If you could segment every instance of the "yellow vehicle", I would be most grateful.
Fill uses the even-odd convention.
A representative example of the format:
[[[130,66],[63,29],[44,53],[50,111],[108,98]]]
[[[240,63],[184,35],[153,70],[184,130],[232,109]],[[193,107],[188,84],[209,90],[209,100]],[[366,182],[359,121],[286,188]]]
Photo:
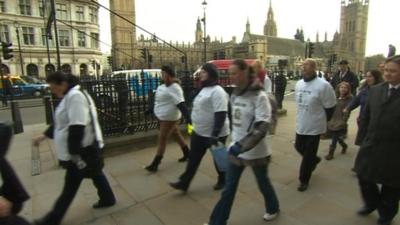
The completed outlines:
[[[8,75],[3,77],[2,81],[0,76],[0,96],[4,96],[4,94],[9,95],[11,95],[11,93],[15,96],[31,96],[38,97],[49,93],[49,88],[48,84],[31,84],[27,82],[19,76],[13,75]],[[7,88],[3,88],[4,85]]]

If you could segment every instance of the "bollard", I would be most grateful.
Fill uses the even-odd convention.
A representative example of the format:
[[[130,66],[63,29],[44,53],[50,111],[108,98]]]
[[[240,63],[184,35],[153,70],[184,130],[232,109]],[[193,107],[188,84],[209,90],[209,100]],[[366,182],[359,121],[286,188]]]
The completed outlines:
[[[43,99],[43,101],[45,109],[46,124],[48,124],[48,125],[53,123],[53,110],[51,102],[51,97],[49,96],[45,96]]]
[[[12,100],[11,103],[11,111],[13,123],[14,133],[17,134],[22,133],[24,132],[22,120],[20,110],[18,104],[18,102],[14,100]]]

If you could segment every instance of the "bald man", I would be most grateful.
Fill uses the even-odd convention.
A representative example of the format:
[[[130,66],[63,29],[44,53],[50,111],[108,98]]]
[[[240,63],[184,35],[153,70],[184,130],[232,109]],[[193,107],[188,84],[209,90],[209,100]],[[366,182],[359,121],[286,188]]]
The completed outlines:
[[[320,135],[326,132],[327,122],[332,116],[336,102],[335,92],[330,84],[324,79],[318,77],[316,71],[316,62],[312,59],[306,59],[303,64],[303,78],[297,82],[295,89],[297,113],[296,116],[296,133],[295,148],[302,157],[299,175],[300,184],[297,190],[301,192],[307,190],[311,175],[317,165],[322,160],[317,155],[319,145]]]

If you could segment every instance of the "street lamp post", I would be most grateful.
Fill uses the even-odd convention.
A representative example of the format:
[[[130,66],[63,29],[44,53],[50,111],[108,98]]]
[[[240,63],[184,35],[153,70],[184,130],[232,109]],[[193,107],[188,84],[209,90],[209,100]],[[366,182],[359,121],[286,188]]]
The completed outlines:
[[[207,4],[206,0],[205,0],[202,2],[203,8],[203,16],[202,20],[204,29],[204,51],[203,62],[206,63],[207,57],[206,55],[207,51],[207,44],[206,27],[206,8]]]
[[[19,30],[20,27],[19,24],[15,24],[16,26],[16,31],[18,43],[19,54],[20,62],[21,71],[21,75],[25,75],[24,70],[24,64],[22,56],[21,44]]]

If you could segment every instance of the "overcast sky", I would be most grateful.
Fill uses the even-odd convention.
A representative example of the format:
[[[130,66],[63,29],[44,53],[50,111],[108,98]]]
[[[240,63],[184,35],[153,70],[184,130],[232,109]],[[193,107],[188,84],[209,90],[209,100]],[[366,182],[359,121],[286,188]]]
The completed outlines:
[[[197,18],[203,16],[202,0],[136,0],[136,24],[156,34],[167,41],[194,42]],[[334,32],[339,29],[341,0],[272,0],[272,4],[279,37],[292,38],[298,28],[303,27],[305,37],[315,41],[316,33],[320,33],[320,41],[324,39],[324,34],[328,31],[328,40],[332,40]],[[236,36],[239,43],[242,38],[247,18],[249,18],[252,33],[262,35],[270,0],[248,0],[244,1],[234,0],[207,0],[206,14],[207,18],[207,33],[214,39],[216,37],[225,41],[231,40],[232,36]],[[395,23],[400,7],[400,0],[370,0],[366,55],[382,54],[386,55],[388,51],[388,44],[394,44],[400,53],[400,29]],[[100,8],[100,17],[101,40],[111,44],[109,14],[104,10]],[[102,45],[102,52],[110,51],[108,46]],[[98,0],[102,4],[108,6],[108,0]],[[145,32],[137,30],[137,36]]]

